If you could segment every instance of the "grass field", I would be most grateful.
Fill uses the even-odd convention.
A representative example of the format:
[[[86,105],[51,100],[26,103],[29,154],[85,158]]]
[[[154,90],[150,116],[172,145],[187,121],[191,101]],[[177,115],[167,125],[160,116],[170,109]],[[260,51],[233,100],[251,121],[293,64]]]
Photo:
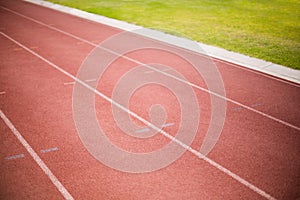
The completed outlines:
[[[80,9],[143,26],[186,37],[201,42],[262,59],[300,70],[300,0],[49,0],[52,2]]]

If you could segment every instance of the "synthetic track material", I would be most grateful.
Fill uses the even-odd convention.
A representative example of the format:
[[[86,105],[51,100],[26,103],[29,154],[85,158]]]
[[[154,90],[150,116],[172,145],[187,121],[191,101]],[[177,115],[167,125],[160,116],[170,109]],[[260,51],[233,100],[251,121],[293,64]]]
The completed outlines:
[[[103,165],[93,158],[84,148],[77,135],[72,116],[72,86],[63,84],[73,80],[50,68],[51,62],[75,76],[83,60],[96,44],[119,32],[119,30],[22,2],[2,2],[0,28],[3,33],[1,37],[1,66],[0,91],[6,91],[0,97],[1,101],[0,108],[41,158],[57,178],[75,199],[116,199],[120,198],[135,199],[218,199],[259,198],[263,196],[270,199],[269,193],[277,199],[294,199],[299,196],[299,124],[299,87],[269,78],[241,68],[235,68],[223,62],[216,62],[224,80],[227,97],[243,104],[239,105],[228,102],[226,123],[220,139],[212,152],[208,155],[208,159],[212,160],[263,191],[260,195],[251,190],[202,160],[187,152],[178,160],[168,167],[153,173],[135,175],[118,172]],[[54,188],[47,179],[37,182],[35,178],[29,182],[41,190],[36,191],[25,188],[13,188],[19,184],[18,179],[13,173],[7,175],[7,170],[2,170],[1,175],[7,183],[16,182],[15,184],[1,184],[1,198],[24,198],[39,199],[46,187]],[[18,147],[19,151],[14,154],[8,154],[16,147],[12,146],[2,150],[1,169],[5,169],[11,162],[3,158],[23,152],[26,157],[14,160],[15,164],[12,168],[17,171],[22,169],[22,163],[27,157],[23,148]],[[98,98],[96,104],[101,105],[102,110],[98,113],[100,117],[107,116],[106,130],[114,130],[109,114],[111,105]],[[159,53],[152,52],[150,57],[145,56],[148,51],[129,55],[133,59],[146,64],[153,59],[160,59]],[[200,147],[207,125],[203,125],[191,148],[196,149]],[[130,69],[137,64],[121,57],[114,65]],[[25,51],[8,37],[20,43],[30,50],[47,59],[43,61]],[[202,82],[192,77],[193,72],[186,68],[181,72],[198,85]],[[110,95],[114,78],[101,89],[104,94]],[[54,147],[58,147],[59,151],[41,155],[39,150]],[[205,101],[206,93],[198,90],[196,95],[203,97],[203,109],[210,104]],[[209,123],[209,113],[204,110],[201,121]],[[3,141],[17,142],[8,134],[3,135]],[[28,170],[21,176],[28,180],[33,172]],[[256,111],[261,112],[278,120],[251,111],[252,106]],[[10,133],[2,122],[0,130]],[[26,19],[20,15],[34,19],[41,24]],[[176,119],[180,113],[176,113],[169,117]],[[117,144],[127,145],[113,138]],[[21,194],[14,197],[10,191]],[[143,111],[137,109],[138,114],[144,115]],[[51,29],[41,23],[56,28]],[[36,167],[33,161],[29,166]],[[53,192],[58,198],[61,194]],[[109,75],[104,81],[109,81]]]

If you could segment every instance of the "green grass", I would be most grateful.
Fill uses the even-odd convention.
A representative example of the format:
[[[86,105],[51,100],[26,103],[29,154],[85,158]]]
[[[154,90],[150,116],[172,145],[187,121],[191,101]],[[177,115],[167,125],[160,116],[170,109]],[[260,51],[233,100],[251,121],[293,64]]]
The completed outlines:
[[[76,8],[132,23],[146,27],[155,29],[182,36],[201,42],[269,61],[300,70],[300,0],[49,0],[52,2]]]

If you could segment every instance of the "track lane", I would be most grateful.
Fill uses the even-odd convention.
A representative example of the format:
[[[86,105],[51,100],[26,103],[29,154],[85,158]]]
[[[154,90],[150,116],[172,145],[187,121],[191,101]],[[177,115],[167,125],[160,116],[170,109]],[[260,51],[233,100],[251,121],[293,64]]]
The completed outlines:
[[[258,77],[255,82],[249,81],[249,79],[245,79],[240,75],[241,71],[245,71],[241,68],[236,68],[231,64],[227,64],[220,61],[216,61],[222,66],[228,68],[228,67],[232,70],[238,71],[238,76],[235,76],[235,79],[232,79],[232,73],[228,74],[228,83],[226,83],[226,87],[231,86],[228,90],[233,92],[237,98],[233,98],[228,95],[227,100],[231,102],[236,103],[238,107],[242,107],[274,120],[278,122],[294,128],[297,130],[300,130],[299,126],[296,125],[300,123],[299,122],[298,113],[282,117],[287,110],[291,109],[300,110],[300,109],[294,109],[299,107],[299,105],[294,103],[299,97],[298,92],[293,92],[293,90],[298,91],[298,85],[294,84],[290,84],[286,82],[286,87],[281,89],[282,84],[280,88],[274,87],[274,83],[278,85],[276,80],[272,76],[270,80],[270,85],[267,85],[267,88],[253,87],[253,84],[258,85],[262,84],[261,80],[263,80],[262,77],[267,77],[266,75],[260,76],[259,72],[253,73],[252,71],[246,70],[246,72],[250,74],[249,76],[255,77],[253,79]],[[75,35],[74,34],[66,32],[59,28],[53,27],[53,23],[49,25],[29,17],[23,15],[13,11],[9,9],[9,11],[14,13],[29,20],[42,25],[66,35],[74,38],[84,43],[90,44],[92,46],[97,46],[97,41],[95,44],[95,40],[91,41],[82,38]],[[273,102],[282,102],[286,96],[292,97],[291,103],[287,104],[279,104],[275,106],[275,107],[267,103],[269,96],[275,97]],[[267,109],[257,108],[250,107],[257,104],[264,104]],[[285,118],[291,119],[292,124],[285,120]],[[248,104],[248,99],[256,99],[249,103]],[[243,82],[243,84],[236,85],[236,82]],[[250,91],[244,94],[245,88]],[[137,60],[126,57],[134,62]],[[226,72],[222,75],[225,80],[225,77]],[[115,30],[114,28],[109,27],[107,28]],[[245,94],[250,94],[250,96],[245,96]],[[237,86],[242,86],[241,88],[237,88]],[[268,96],[265,92],[269,92]],[[272,113],[271,116],[268,112]],[[258,102],[257,99],[261,102],[263,103]],[[252,103],[257,101],[258,103]],[[140,57],[138,60],[143,58]],[[197,84],[195,87],[198,88]],[[266,100],[261,100],[263,98]],[[139,63],[141,61],[137,61]],[[273,95],[276,93],[277,95]]]
[[[2,118],[0,123],[1,137],[1,145],[0,152],[1,157],[0,166],[0,176],[1,180],[0,185],[0,198],[9,200],[10,199],[48,199],[46,198],[55,199],[64,199],[60,193],[50,180],[32,158],[30,155],[15,137],[12,132],[3,121]],[[12,158],[17,155],[24,155],[19,158]]]
[[[56,60],[59,62],[62,62],[58,60]],[[47,44],[46,43],[46,45],[47,45]],[[52,56],[53,56],[53,55],[52,54]],[[51,56],[50,55],[50,57],[51,57]],[[296,139],[296,141],[297,141],[297,140]]]
[[[16,121],[21,130],[39,133],[39,138],[34,138],[29,135],[23,136],[34,146],[40,147],[41,143],[40,138],[43,138],[43,146],[53,146],[54,142],[64,153],[59,156],[48,157],[46,163],[62,181],[76,199],[118,198],[125,195],[130,199],[138,199],[143,198],[148,199],[159,198],[157,199],[174,198],[196,198],[201,196],[205,199],[210,198],[229,198],[234,194],[238,195],[242,192],[244,197],[257,195],[219,171],[216,170],[206,163],[189,154],[184,154],[188,157],[176,164],[170,167],[154,173],[135,175],[130,175],[125,173],[121,173],[103,166],[89,155],[83,147],[77,137],[74,138],[75,127],[68,121],[72,121],[72,116],[65,116],[63,122],[59,112],[51,112],[50,107],[54,110],[60,110],[66,115],[71,112],[71,105],[67,106],[63,102],[58,92],[58,86],[65,87],[63,84],[56,85],[56,95],[51,98],[49,103],[48,95],[43,95],[43,92],[53,92],[53,85],[46,84],[41,87],[42,91],[37,93],[31,92],[33,96],[29,95],[23,96],[24,100],[29,97],[31,103],[23,101],[23,105],[13,112],[16,113],[25,113],[30,116],[35,116],[31,122],[30,128],[22,122],[29,116],[19,116]],[[32,62],[40,66],[39,68],[29,65],[32,69],[33,74],[27,74],[28,68],[25,69],[23,74],[19,72],[20,77],[17,82],[12,82],[19,86],[22,92],[25,88],[31,89],[33,85],[39,85],[48,81],[50,77],[61,78],[61,76],[51,76],[49,72],[54,73],[47,66],[43,69],[44,64],[37,60],[33,56]],[[219,181],[213,179],[214,175],[222,182],[218,183],[219,188],[214,188],[212,184]],[[31,77],[37,77],[37,79],[29,84],[20,84],[26,82]],[[198,179],[185,179],[191,174],[200,178]],[[34,106],[37,104],[32,104],[34,98],[38,101],[40,106]],[[191,170],[181,169],[183,164]],[[196,190],[200,184],[204,190]],[[43,74],[45,76],[38,76],[34,73]],[[42,124],[44,128],[42,133],[40,128]],[[148,184],[156,186],[147,188]],[[48,118],[44,118],[46,110]],[[227,188],[227,181],[231,182]],[[19,52],[23,54],[28,55],[26,52]],[[62,135],[57,135],[57,133],[65,133]],[[74,147],[76,147],[76,152],[74,155]],[[60,91],[61,95],[66,92]],[[7,70],[12,69],[8,66]],[[178,190],[173,191],[174,187]],[[6,84],[8,88],[11,85]],[[70,95],[69,101],[72,99]],[[7,108],[8,111],[12,108]],[[176,178],[173,177],[176,173]],[[223,189],[226,188],[226,193]],[[189,190],[190,192],[183,192]],[[61,83],[66,79],[64,78]],[[58,81],[52,82],[57,83]]]

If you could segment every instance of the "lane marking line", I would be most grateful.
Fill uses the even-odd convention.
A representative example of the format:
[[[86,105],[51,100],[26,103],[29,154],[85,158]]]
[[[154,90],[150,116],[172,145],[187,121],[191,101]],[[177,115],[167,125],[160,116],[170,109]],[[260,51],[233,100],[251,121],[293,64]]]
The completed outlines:
[[[81,41],[80,41],[75,43],[77,44],[75,45],[80,45],[85,43]]]
[[[150,70],[148,71],[143,72],[146,74],[153,73],[155,71]]]
[[[65,85],[74,85],[75,84],[74,80],[73,82],[68,82],[62,83]]]
[[[256,103],[251,105],[249,106],[253,108],[261,106],[263,104],[259,103]],[[242,107],[236,107],[231,110],[236,111],[244,110],[244,108]]]
[[[7,92],[4,91],[0,92],[0,95],[2,95],[6,93]]]
[[[258,103],[251,105],[252,108],[261,106],[263,104],[259,103]]]
[[[74,200],[74,198],[72,196],[62,184],[56,177],[42,160],[33,149],[30,145],[24,138],[21,134],[15,127],[2,111],[1,109],[0,111],[0,115],[2,119],[19,141],[25,148],[34,160],[43,171],[48,177],[51,181],[56,187],[66,200]]]
[[[97,80],[98,79],[89,79],[85,80],[85,82],[93,82]]]
[[[146,127],[146,128],[139,129],[134,132],[138,133],[141,133],[150,131],[150,129]]]
[[[167,124],[163,124],[162,127],[167,127],[172,126],[176,123],[165,123]]]
[[[141,129],[139,129],[134,132],[138,133],[141,133],[150,131],[151,130],[147,127]],[[163,124],[162,127],[162,128],[172,126],[175,124],[173,123],[165,123],[167,124]]]
[[[217,163],[181,141],[159,128],[154,125],[130,110],[118,103],[114,101],[96,89],[95,89],[81,80],[71,74],[45,58],[12,38],[5,34],[1,32],[0,33],[2,35],[19,46],[23,48],[30,53],[46,63],[53,68],[64,74],[96,94],[101,97],[105,100],[112,104],[113,104],[125,112],[126,112],[143,123],[147,126],[157,131],[166,137],[193,154],[199,158],[204,160],[212,166],[221,171],[232,178],[250,189],[265,198],[271,200],[277,200],[269,194],[257,187],[252,184],[236,174],[227,169],[221,165]],[[1,118],[2,116],[2,111],[0,110]],[[37,156],[35,152],[33,153]]]
[[[244,109],[241,107],[237,107],[232,109],[234,111],[239,111]]]
[[[43,149],[39,151],[42,153],[46,153],[60,150],[57,148],[59,147],[52,147],[54,148]]]
[[[11,160],[20,158],[24,158],[26,156],[23,154],[16,154],[18,155],[9,156],[5,157],[5,160]]]
[[[73,82],[65,82],[64,85],[74,85],[75,83],[75,81],[71,81]],[[85,80],[85,82],[93,82],[97,80],[98,79],[89,79]]]
[[[160,73],[164,75],[172,78],[200,90],[208,93],[222,99],[232,103],[263,116],[284,125],[297,130],[300,131],[300,127],[298,127],[290,123],[270,115],[252,108],[249,106],[245,105],[227,97],[218,94],[208,90],[208,89],[201,87],[197,85],[181,79],[177,77],[162,71],[136,60],[115,52],[109,49],[103,48],[105,47],[100,47],[96,44],[89,41],[57,28],[48,25],[44,23],[24,15],[7,8],[0,6],[1,8],[17,15],[34,22],[43,26],[48,27],[48,28],[56,31],[73,38],[91,45],[102,49],[113,54],[133,62],[139,65],[145,66],[146,67],[152,70]],[[179,49],[194,53],[196,55],[205,56],[201,54],[197,54],[196,52],[186,50],[182,48]],[[176,48],[180,48],[175,46],[174,46]],[[1,34],[5,34],[3,33],[1,32]],[[168,45],[167,42],[166,45]]]
[[[156,71],[150,70],[148,71],[143,72],[146,74],[153,73]],[[160,71],[167,72],[165,71],[170,71],[172,69],[167,68],[169,69],[164,69]]]
[[[22,51],[24,49],[20,48],[14,48],[13,51]]]

